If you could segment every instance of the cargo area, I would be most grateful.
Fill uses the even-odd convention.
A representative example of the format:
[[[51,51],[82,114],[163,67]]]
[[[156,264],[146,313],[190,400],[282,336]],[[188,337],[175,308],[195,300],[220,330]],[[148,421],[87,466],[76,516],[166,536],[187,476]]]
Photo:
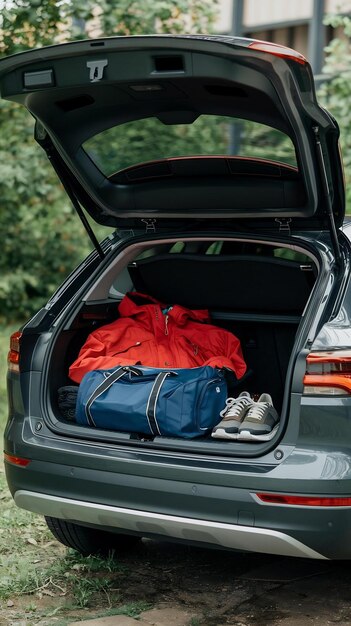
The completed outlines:
[[[208,309],[211,324],[227,330],[239,339],[247,370],[241,380],[229,382],[228,395],[237,396],[243,389],[256,399],[264,392],[271,394],[275,409],[281,414],[286,386],[286,378],[300,323],[318,277],[318,260],[301,246],[291,246],[259,240],[194,238],[178,241],[173,239],[152,243],[133,244],[114,256],[90,286],[60,330],[53,345],[48,373],[48,387],[51,410],[61,424],[67,421],[58,404],[58,388],[75,384],[68,376],[68,370],[91,332],[118,319],[118,305],[126,293],[144,293],[168,306],[176,304],[193,309]],[[228,445],[239,445],[234,442],[224,442]]]

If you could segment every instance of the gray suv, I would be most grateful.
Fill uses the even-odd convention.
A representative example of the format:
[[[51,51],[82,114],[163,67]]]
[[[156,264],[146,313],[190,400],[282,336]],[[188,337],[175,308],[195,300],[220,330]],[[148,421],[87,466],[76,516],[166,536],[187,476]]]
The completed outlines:
[[[239,550],[324,559],[351,558],[351,345],[350,227],[344,220],[345,207],[343,173],[338,144],[338,123],[317,103],[310,66],[302,55],[283,46],[241,38],[205,36],[147,36],[101,39],[64,44],[17,54],[0,61],[1,97],[24,105],[35,119],[35,138],[47,155],[96,248],[31,320],[11,337],[8,378],[9,414],[4,443],[6,475],[16,505],[45,516],[54,537],[85,554],[101,552],[134,542],[143,536]],[[59,399],[63,389],[74,395],[77,388],[68,373],[91,332],[119,320],[119,305],[126,294],[143,293],[160,302],[209,311],[211,323],[238,337],[248,370],[244,377],[232,382],[231,394],[270,395],[280,419],[270,439],[249,441],[206,436],[191,440],[81,425]],[[99,244],[90,225],[92,220],[115,230]]]

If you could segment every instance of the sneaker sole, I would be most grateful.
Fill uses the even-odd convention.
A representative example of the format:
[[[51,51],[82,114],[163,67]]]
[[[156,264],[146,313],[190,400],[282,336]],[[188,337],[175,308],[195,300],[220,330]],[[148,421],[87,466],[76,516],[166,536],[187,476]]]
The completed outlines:
[[[221,428],[217,428],[216,431],[212,432],[211,437],[214,438],[222,439],[235,440],[238,438],[238,432],[232,433],[230,433],[225,430]]]
[[[259,434],[257,435],[247,430],[244,430],[240,432],[236,435],[236,439],[239,441],[268,441],[272,439],[275,435],[278,429],[279,424],[275,424],[277,425],[273,428],[271,432],[264,434]]]

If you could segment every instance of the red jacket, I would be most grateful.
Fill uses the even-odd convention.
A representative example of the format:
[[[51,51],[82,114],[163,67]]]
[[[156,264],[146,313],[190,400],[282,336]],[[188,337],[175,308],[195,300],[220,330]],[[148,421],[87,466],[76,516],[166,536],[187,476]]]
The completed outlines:
[[[79,383],[86,372],[96,369],[106,369],[121,365],[141,364],[146,366],[161,367],[188,368],[204,365],[210,365],[214,367],[226,367],[234,370],[237,378],[241,378],[247,369],[243,358],[239,341],[232,333],[208,323],[209,315],[208,310],[190,310],[176,304],[165,313],[165,306],[152,298],[143,294],[129,293],[124,297],[119,306],[119,319],[98,329],[90,334],[80,351],[78,357],[69,369],[70,378]]]

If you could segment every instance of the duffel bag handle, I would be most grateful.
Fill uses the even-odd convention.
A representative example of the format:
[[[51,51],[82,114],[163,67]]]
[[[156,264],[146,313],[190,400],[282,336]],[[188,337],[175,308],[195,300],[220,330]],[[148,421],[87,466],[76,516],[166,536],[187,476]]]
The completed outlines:
[[[141,371],[136,368],[132,366],[124,366],[121,368],[125,370],[125,371],[138,376],[142,376],[143,374]]]
[[[100,383],[89,398],[86,404],[85,408],[85,412],[88,423],[92,426],[96,426],[90,411],[92,405],[95,400],[108,389],[119,379],[126,374],[127,374],[130,368],[123,367],[119,367],[111,374]],[[139,370],[138,372],[139,376],[140,374]]]
[[[161,371],[157,376],[155,380],[148,399],[146,410],[146,414],[151,432],[155,435],[162,435],[161,431],[157,422],[156,409],[157,402],[161,388],[164,382],[168,376],[176,376],[178,372],[170,371]]]
[[[85,412],[88,423],[92,426],[96,426],[90,410],[93,403],[96,399],[106,391],[118,380],[128,373],[138,376],[142,376],[143,375],[141,371],[131,366],[118,367],[118,368],[98,385],[87,401],[85,407]],[[147,416],[151,432],[155,435],[161,435],[161,433],[156,420],[156,405],[159,393],[163,383],[166,378],[171,375],[177,375],[177,373],[173,371],[163,371],[157,375],[149,396],[146,411],[146,416]]]

